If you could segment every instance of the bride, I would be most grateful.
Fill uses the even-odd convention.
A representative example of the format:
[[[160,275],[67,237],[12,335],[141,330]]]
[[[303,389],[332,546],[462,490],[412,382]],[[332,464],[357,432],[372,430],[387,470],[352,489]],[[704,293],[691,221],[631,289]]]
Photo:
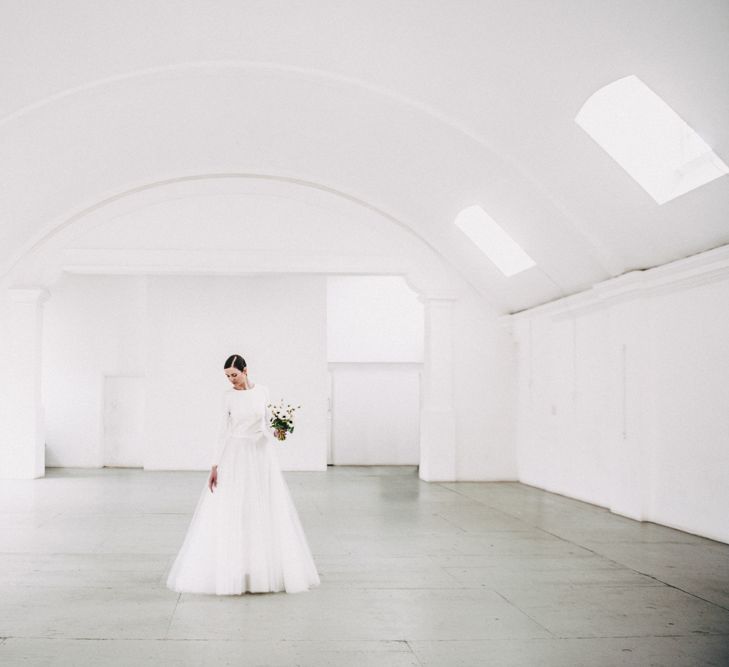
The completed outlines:
[[[301,592],[319,584],[320,579],[293,501],[279,465],[275,448],[279,441],[272,435],[269,423],[270,394],[266,385],[250,382],[245,361],[240,355],[232,355],[225,361],[224,370],[231,385],[222,396],[222,422],[210,461],[212,468],[206,484],[201,493],[182,545],[168,574],[166,587],[179,592],[206,593],[221,595],[284,591],[288,593]]]

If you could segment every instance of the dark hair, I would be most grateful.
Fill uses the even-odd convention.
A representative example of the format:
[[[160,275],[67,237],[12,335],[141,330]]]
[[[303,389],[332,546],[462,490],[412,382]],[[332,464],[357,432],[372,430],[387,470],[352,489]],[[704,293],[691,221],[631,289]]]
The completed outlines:
[[[239,355],[231,355],[226,361],[224,365],[224,369],[234,367],[240,371],[243,371],[246,367],[246,363],[243,357]]]

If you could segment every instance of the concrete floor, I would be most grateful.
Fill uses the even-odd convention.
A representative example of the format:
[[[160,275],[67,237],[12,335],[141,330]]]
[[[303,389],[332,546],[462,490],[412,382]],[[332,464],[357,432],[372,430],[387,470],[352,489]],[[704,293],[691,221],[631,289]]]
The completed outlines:
[[[160,473],[131,470],[50,469],[42,480],[0,482],[0,665],[177,665],[446,666],[469,665],[648,666],[729,665],[729,545],[653,524],[632,521],[595,506],[516,483],[424,483],[413,467],[337,467],[321,473],[285,473],[323,580],[320,587],[298,594],[275,593],[225,597],[174,593],[165,587],[165,576],[181,542],[206,477],[204,473]]]

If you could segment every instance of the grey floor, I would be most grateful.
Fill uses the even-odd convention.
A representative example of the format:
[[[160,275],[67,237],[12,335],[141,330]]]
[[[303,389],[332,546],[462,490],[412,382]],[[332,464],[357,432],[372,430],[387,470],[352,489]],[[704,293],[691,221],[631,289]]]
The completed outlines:
[[[273,593],[225,597],[174,593],[165,587],[165,575],[182,541],[206,474],[202,473],[159,473],[130,470],[48,469],[45,479],[0,482],[0,665],[306,665],[317,666],[496,665],[500,666],[729,665],[729,545],[653,524],[631,521],[601,508],[517,483],[424,483],[414,467],[337,467],[321,473],[285,473],[323,580],[320,587],[298,594]]]

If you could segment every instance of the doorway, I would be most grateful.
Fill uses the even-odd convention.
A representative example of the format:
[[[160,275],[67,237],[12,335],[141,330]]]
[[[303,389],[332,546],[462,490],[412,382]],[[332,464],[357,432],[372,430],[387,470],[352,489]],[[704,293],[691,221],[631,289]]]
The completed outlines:
[[[105,375],[103,379],[103,452],[102,466],[107,467],[135,467],[142,468],[144,464],[143,458],[145,437],[144,432],[145,378],[138,376]]]

